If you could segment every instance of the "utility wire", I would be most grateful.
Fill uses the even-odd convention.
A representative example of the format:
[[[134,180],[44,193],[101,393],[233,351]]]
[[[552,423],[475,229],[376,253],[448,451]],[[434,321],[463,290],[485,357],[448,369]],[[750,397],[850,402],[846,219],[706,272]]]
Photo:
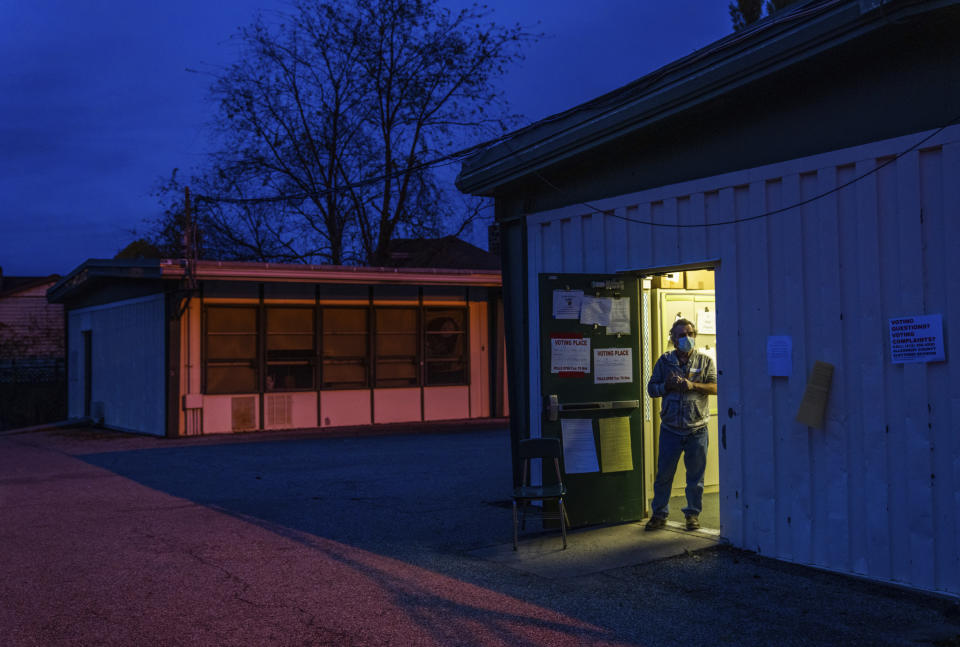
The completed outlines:
[[[838,192],[877,172],[915,150],[947,128],[960,121],[959,115],[906,149],[858,176],[842,184],[821,193],[787,206],[778,208],[745,218],[706,223],[683,224],[677,223],[662,223],[626,217],[608,209],[602,209],[588,202],[579,202],[575,203],[586,207],[593,212],[633,223],[656,227],[680,229],[713,227],[744,223],[770,217],[774,215],[798,208]],[[535,169],[534,174],[547,185],[559,193],[566,193],[563,189],[552,182]],[[519,157],[519,152],[511,151]]]
[[[843,0],[826,0],[769,16],[748,27],[661,68],[619,89],[560,113],[540,119],[524,127],[500,136],[448,154],[443,154],[410,167],[310,193],[303,192],[280,195],[248,198],[194,194],[194,202],[237,204],[273,203],[302,200],[367,186],[424,170],[431,167],[460,162],[473,155],[514,139],[522,134],[551,123],[567,119],[579,113],[614,108],[640,93],[648,91],[677,67],[685,67],[736,45],[747,39],[776,26],[821,13],[839,4]]]

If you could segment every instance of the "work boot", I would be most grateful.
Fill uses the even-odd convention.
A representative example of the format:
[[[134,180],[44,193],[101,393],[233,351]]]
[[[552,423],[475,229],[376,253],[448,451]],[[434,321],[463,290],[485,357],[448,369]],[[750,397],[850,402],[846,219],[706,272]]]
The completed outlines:
[[[666,518],[659,516],[652,516],[645,526],[645,530],[648,531],[656,530],[664,528],[666,524]]]
[[[686,530],[691,531],[700,529],[700,525],[698,515],[694,514],[685,515],[686,525]]]

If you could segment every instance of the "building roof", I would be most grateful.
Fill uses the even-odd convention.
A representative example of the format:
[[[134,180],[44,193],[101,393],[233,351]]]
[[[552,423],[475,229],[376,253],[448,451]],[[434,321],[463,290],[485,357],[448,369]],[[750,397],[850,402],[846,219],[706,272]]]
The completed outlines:
[[[47,291],[50,302],[61,302],[104,284],[122,282],[152,285],[159,291],[165,282],[174,283],[186,278],[190,269],[196,280],[346,284],[458,285],[466,286],[493,287],[502,285],[500,270],[479,269],[339,266],[225,261],[198,261],[192,269],[184,259],[157,259],[113,260],[90,259],[73,270]]]
[[[52,274],[51,275],[39,277],[33,276],[8,276],[0,275],[0,298],[11,296],[17,293],[47,284],[54,284],[60,279],[60,275]]]
[[[482,149],[464,162],[457,180],[457,187],[463,192],[478,195],[493,195],[498,188],[550,166],[628,135],[655,128],[672,117],[692,110],[743,87],[774,75],[788,67],[909,17],[960,4],[960,0],[801,0],[775,14],[657,70],[623,87],[566,111],[531,124]]]

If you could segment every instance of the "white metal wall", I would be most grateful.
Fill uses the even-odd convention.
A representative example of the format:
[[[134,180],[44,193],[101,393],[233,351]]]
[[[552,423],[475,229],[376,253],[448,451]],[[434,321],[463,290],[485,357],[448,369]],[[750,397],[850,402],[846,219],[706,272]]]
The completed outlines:
[[[165,435],[164,384],[166,371],[164,353],[164,298],[162,294],[70,311],[68,316],[69,356],[68,408],[70,417],[82,417],[84,410],[84,363],[83,331],[92,331],[92,402],[103,402],[104,422],[107,426],[156,435]]]
[[[530,367],[539,367],[537,276],[538,272],[604,272],[721,258],[716,275],[718,316],[721,507],[722,534],[737,546],[778,558],[926,589],[960,593],[960,356],[952,355],[951,340],[960,339],[960,275],[951,263],[960,235],[960,126],[940,131],[911,152],[928,132],[599,201],[529,216]],[[891,364],[887,329],[889,317],[942,313],[947,362],[926,364]],[[812,430],[793,421],[811,368],[816,359],[835,365],[825,430]],[[765,353],[768,334],[793,337],[793,377],[767,377]],[[677,229],[628,222],[615,216],[657,223],[706,224],[757,217],[734,225]],[[531,421],[540,421],[539,375],[530,379]],[[768,217],[757,216],[825,194],[822,198]]]

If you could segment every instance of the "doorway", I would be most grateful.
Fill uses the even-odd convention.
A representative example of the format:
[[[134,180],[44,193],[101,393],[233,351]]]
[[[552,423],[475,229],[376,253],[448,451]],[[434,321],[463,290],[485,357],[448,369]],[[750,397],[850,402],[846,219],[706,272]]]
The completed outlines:
[[[661,354],[673,350],[669,336],[669,331],[677,319],[683,318],[693,322],[697,330],[696,341],[697,352],[708,354],[719,368],[717,353],[717,318],[714,271],[707,268],[646,275],[642,279],[644,329],[649,332],[648,353],[645,359],[647,380],[654,364]],[[717,396],[709,395],[709,408],[707,465],[704,480],[703,507],[700,517],[701,526],[705,529],[719,530],[719,452]],[[648,509],[652,494],[659,448],[660,400],[647,397],[649,402],[649,434],[651,449],[645,468],[648,496]],[[670,502],[669,521],[683,524],[684,518],[682,509],[685,505],[686,471],[681,457],[674,479]]]

